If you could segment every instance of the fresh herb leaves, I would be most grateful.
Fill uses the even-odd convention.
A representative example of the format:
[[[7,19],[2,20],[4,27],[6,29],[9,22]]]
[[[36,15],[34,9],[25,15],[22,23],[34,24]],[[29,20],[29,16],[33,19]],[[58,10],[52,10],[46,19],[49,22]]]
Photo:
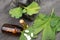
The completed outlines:
[[[29,14],[30,15],[38,13],[38,12],[40,8],[40,7],[36,2],[32,2],[29,6],[25,7],[26,8],[22,11],[25,13]]]
[[[29,36],[31,32],[32,33],[33,31],[34,37],[31,38],[35,38],[36,35],[42,31],[43,31],[42,36],[42,40],[55,40],[56,33],[59,31],[60,31],[60,17],[56,16],[54,13],[54,9],[53,9],[50,16],[43,14],[39,14],[36,18],[33,25],[26,30],[29,30],[29,34],[28,32]],[[22,39],[21,38],[21,37],[24,38],[26,37],[22,37],[24,33],[24,31],[19,40],[24,40]],[[25,40],[27,40],[26,38]]]
[[[12,16],[10,17],[20,18],[21,17],[23,13],[27,13],[28,15],[32,15],[38,13],[40,8],[40,7],[36,2],[32,2],[29,6],[23,8],[25,9],[23,9],[20,7],[14,8],[9,11],[9,14]]]

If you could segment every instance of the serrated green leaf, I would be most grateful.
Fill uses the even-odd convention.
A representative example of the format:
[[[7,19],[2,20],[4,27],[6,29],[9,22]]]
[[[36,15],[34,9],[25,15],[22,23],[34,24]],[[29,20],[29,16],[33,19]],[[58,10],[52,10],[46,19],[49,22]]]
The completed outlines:
[[[20,18],[22,15],[22,8],[18,7],[16,8],[10,9],[9,14],[12,16],[10,17]]]
[[[40,7],[36,2],[32,2],[29,6],[25,7],[24,12],[25,12],[30,15],[38,13],[38,12],[40,8]]]

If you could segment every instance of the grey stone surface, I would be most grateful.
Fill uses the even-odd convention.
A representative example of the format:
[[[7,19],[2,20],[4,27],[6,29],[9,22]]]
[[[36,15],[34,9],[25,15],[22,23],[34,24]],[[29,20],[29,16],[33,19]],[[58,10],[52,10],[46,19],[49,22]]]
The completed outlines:
[[[13,1],[15,2],[15,0],[4,0],[0,0],[0,30],[2,26],[4,23],[9,23],[19,25],[18,19],[13,18],[12,19],[8,13],[9,9],[13,8],[14,6],[15,8],[15,4],[14,5]],[[50,13],[52,8],[55,8],[56,15],[60,16],[60,0],[41,0],[40,7],[41,5],[41,9],[40,12],[45,14],[49,14]],[[18,40],[20,38],[15,36],[5,34],[1,32],[1,29],[0,32],[0,40]],[[60,40],[60,33],[58,33],[56,37],[56,40]],[[40,33],[37,39],[33,39],[36,40],[41,40],[41,35]]]

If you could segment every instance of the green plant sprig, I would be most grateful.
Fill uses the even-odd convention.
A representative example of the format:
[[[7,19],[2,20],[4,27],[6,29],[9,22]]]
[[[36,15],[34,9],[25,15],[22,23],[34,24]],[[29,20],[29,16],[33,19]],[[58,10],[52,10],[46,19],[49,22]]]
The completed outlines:
[[[27,13],[28,15],[32,15],[38,13],[40,8],[41,7],[37,4],[39,3],[33,2],[28,6],[26,8],[25,6],[23,10],[21,7],[17,7],[12,9],[10,9],[9,14],[12,16],[10,17],[20,18],[21,17],[23,13]]]
[[[37,34],[41,32],[42,31],[43,32],[42,35],[42,40],[55,40],[56,34],[56,33],[60,31],[60,17],[56,16],[54,10],[55,9],[53,9],[50,16],[48,15],[43,14],[39,14],[36,18],[33,25],[26,30],[29,30],[29,33],[27,34],[31,35],[29,34],[33,32],[34,36],[31,38],[35,38]],[[24,40],[22,39],[27,40],[25,36],[24,37],[24,32],[23,30],[21,37],[20,35],[20,39],[18,40]]]

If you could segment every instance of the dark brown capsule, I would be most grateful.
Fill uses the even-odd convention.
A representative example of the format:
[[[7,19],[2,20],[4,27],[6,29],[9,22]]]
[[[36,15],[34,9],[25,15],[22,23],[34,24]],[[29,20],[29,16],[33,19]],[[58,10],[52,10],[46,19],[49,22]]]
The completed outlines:
[[[15,35],[20,35],[21,33],[22,30],[23,32],[23,28],[18,26],[18,25],[7,24],[3,24],[3,26],[1,28],[2,32]]]

